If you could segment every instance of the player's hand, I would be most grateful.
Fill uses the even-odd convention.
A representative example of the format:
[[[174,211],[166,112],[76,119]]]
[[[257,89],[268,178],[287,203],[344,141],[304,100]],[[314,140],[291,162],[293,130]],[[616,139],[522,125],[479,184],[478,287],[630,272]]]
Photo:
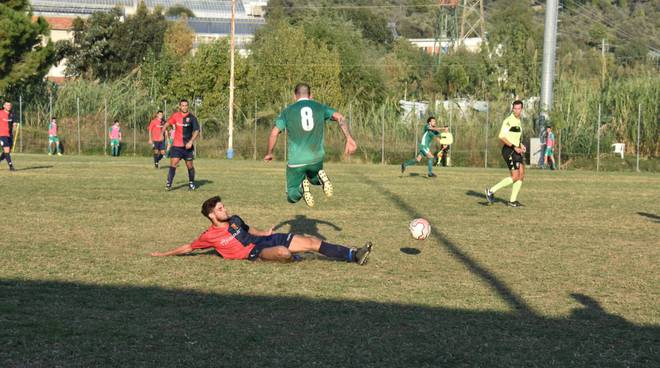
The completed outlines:
[[[350,139],[347,139],[344,152],[345,155],[349,155],[353,154],[356,150],[357,149],[357,145],[355,141],[354,140],[349,138]]]
[[[273,160],[273,156],[272,154],[268,154],[264,156],[264,160],[265,162],[269,162]]]
[[[274,228],[275,227],[271,227],[270,229],[266,231],[266,236],[269,236],[273,234]]]
[[[524,153],[526,152],[526,148],[524,144],[521,144],[521,152]]]
[[[160,252],[153,252],[149,255],[156,257],[160,257],[164,256],[164,254]]]
[[[148,142],[149,145],[153,145],[153,143],[150,139]]]
[[[189,150],[191,149],[193,144],[190,142],[188,142],[185,146],[186,149]]]

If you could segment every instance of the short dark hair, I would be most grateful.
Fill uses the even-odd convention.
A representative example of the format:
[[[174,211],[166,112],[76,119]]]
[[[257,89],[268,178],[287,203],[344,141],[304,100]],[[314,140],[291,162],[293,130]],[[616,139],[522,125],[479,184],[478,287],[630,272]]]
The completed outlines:
[[[179,101],[179,105],[180,104],[184,102],[189,103],[187,99],[182,99]]]
[[[426,123],[428,123],[426,124],[430,123],[431,120],[435,120],[437,119],[433,116],[431,116],[429,117],[428,118]]]
[[[216,204],[222,201],[220,196],[215,196],[210,198],[203,202],[201,210],[201,212],[206,218],[210,219],[209,215],[213,210],[215,208]]]
[[[515,100],[512,105],[512,106],[519,105],[522,107],[523,106],[523,102],[520,100]]]
[[[115,123],[119,123],[119,120],[116,119],[112,122]]]
[[[295,87],[294,92],[296,96],[305,96],[309,97],[311,92],[311,89],[309,85],[305,83],[298,83]]]
[[[159,113],[163,113],[163,111],[162,110],[158,110],[157,113],[158,114]]]

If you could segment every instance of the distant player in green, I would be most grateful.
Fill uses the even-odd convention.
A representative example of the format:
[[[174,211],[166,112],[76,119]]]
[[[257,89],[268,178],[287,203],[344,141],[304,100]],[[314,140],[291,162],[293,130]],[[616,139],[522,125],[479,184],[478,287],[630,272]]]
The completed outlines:
[[[509,185],[513,184],[510,200],[507,204],[511,207],[520,207],[521,205],[516,199],[521,188],[524,177],[524,160],[523,155],[526,151],[526,147],[522,143],[522,130],[520,118],[523,107],[522,101],[516,99],[512,106],[512,114],[504,120],[498,137],[503,144],[502,153],[503,158],[509,168],[511,176],[504,179],[494,186],[485,190],[486,196],[489,204],[494,203],[494,193],[499,190]]]
[[[52,117],[48,127],[48,155],[52,157],[53,151],[55,151],[58,156],[62,156],[59,138],[58,135],[58,127],[57,122],[55,117]],[[55,150],[52,149],[55,144]]]
[[[419,152],[416,157],[401,164],[401,173],[405,173],[406,167],[414,165],[421,161],[423,157],[427,157],[428,173],[428,177],[436,177],[437,175],[432,172],[434,159],[434,155],[431,149],[431,145],[434,139],[439,136],[441,132],[445,132],[449,130],[447,127],[441,128],[436,127],[436,118],[431,116],[427,119],[421,141],[418,146]]]
[[[344,154],[349,155],[355,152],[357,146],[349,131],[342,114],[331,108],[313,100],[309,85],[301,83],[295,86],[294,92],[296,102],[284,109],[276,120],[268,141],[268,150],[264,160],[268,162],[273,160],[273,150],[277,142],[278,136],[282,131],[287,130],[288,134],[288,160],[286,172],[287,190],[287,200],[291,203],[296,203],[302,198],[309,207],[314,207],[314,199],[310,191],[310,185],[322,185],[324,194],[329,198],[333,193],[333,187],[323,167],[325,153],[324,148],[324,127],[327,120],[337,121],[346,139]]]
[[[544,163],[543,167],[548,167],[552,170],[555,170],[555,162],[553,154],[554,150],[555,142],[555,136],[552,130],[552,126],[546,126],[546,148],[544,154]],[[550,166],[547,164],[550,163]]]

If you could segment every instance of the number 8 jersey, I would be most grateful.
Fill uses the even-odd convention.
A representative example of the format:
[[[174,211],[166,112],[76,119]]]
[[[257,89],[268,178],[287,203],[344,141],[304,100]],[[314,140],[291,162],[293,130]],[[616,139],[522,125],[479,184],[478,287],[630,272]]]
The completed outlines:
[[[299,166],[321,162],[324,158],[324,127],[325,121],[330,120],[336,110],[313,100],[305,98],[301,98],[295,103],[285,108],[275,122],[276,127],[282,131],[287,130],[288,134],[288,166]]]

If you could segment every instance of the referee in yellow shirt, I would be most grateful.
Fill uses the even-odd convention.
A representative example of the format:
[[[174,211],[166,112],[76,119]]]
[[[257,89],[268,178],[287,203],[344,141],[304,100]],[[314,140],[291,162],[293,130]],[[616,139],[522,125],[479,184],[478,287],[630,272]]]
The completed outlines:
[[[485,190],[486,196],[489,204],[494,203],[494,193],[499,190],[509,185],[513,184],[512,192],[508,206],[513,207],[518,207],[522,206],[516,199],[521,188],[524,177],[524,159],[523,155],[526,151],[526,147],[521,142],[522,134],[522,130],[520,118],[523,107],[523,101],[517,100],[512,103],[512,114],[504,120],[498,137],[503,144],[502,155],[510,171],[510,176],[502,180],[494,186]]]

